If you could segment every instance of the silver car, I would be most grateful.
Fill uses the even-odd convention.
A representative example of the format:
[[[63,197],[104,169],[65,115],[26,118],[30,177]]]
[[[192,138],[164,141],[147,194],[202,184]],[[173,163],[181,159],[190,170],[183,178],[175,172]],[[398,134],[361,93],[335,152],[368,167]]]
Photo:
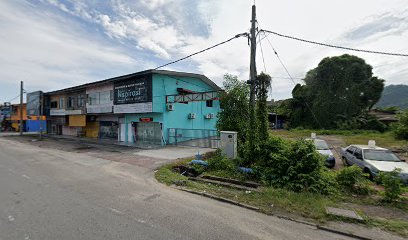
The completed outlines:
[[[348,165],[356,165],[363,169],[364,172],[369,174],[371,180],[375,177],[381,172],[390,172],[396,169],[401,169],[400,177],[407,185],[408,181],[408,164],[401,160],[391,151],[387,149],[375,146],[361,145],[351,145],[342,149],[342,158],[344,162]]]

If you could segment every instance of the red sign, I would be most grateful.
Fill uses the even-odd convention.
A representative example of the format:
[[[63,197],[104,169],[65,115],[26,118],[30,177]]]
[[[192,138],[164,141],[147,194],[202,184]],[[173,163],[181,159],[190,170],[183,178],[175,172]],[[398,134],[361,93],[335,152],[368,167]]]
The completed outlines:
[[[139,118],[140,122],[152,122],[153,120],[153,118],[140,118],[140,120]]]

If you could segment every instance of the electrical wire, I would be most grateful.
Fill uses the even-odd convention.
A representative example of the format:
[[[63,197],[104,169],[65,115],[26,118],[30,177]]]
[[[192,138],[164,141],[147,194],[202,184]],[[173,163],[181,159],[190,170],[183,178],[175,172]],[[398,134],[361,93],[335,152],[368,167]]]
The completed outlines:
[[[275,76],[272,78],[281,79],[290,79],[292,78],[287,77],[283,77]],[[305,78],[298,77],[294,77],[291,79],[305,80],[303,79]]]
[[[296,82],[294,80],[292,76],[278,54],[276,50],[273,46],[268,37],[266,36],[265,38],[269,44],[282,66],[285,70],[289,77],[289,78],[293,83],[296,87]],[[311,112],[312,116],[321,129],[323,129],[322,125],[321,124],[318,120],[315,114],[312,110],[307,101],[304,101],[304,102],[309,110]]]
[[[15,97],[8,101],[9,102],[11,102],[19,97],[20,97],[20,93],[19,95]]]
[[[385,52],[369,50],[360,49],[347,47],[329,44],[319,42],[303,39],[296,37],[291,36],[282,34],[275,32],[263,29],[261,29],[260,32],[265,32],[276,35],[277,36],[286,38],[299,41],[317,45],[329,47],[334,48],[347,50],[361,52],[376,54],[393,56],[408,57],[408,54],[394,53],[389,52]]]
[[[262,45],[261,40],[262,42],[261,38],[259,41],[261,52],[262,59],[264,68],[264,70],[265,74],[267,72],[266,67],[264,56]],[[258,37],[260,38],[260,36]]]
[[[238,34],[233,37],[229,39],[219,43],[207,48],[189,55],[179,59],[154,68],[154,70],[156,70],[172,64],[182,61],[198,54],[202,53],[211,49],[219,46],[229,42],[237,38],[244,36],[248,36],[248,33],[240,33],[242,34]]]
[[[204,87],[197,84],[192,83],[181,79],[179,78],[168,75],[165,75],[176,80],[192,85],[199,87],[205,90],[212,91],[213,91],[213,89],[207,88]]]

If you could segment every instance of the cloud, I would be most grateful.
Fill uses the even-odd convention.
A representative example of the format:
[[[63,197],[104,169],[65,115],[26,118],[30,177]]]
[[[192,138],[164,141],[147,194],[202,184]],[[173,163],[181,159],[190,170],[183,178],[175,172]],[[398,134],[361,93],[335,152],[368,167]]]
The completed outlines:
[[[144,0],[137,1],[125,0],[96,1],[64,0],[37,0],[28,2],[0,2],[2,9],[0,13],[0,49],[4,54],[0,56],[0,64],[10,69],[0,74],[0,78],[10,80],[35,78],[46,87],[72,85],[79,82],[97,80],[150,68],[172,61],[220,42],[238,34],[249,30],[252,1],[242,0],[233,1],[221,0]],[[395,52],[407,52],[406,44],[408,37],[407,5],[405,0],[366,0],[358,1],[350,0],[336,1],[314,0],[308,2],[297,0],[273,3],[268,0],[258,0],[257,5],[258,27],[317,41],[359,48]],[[386,84],[395,83],[406,83],[406,59],[372,55],[322,47],[280,38],[272,35],[268,37],[292,76],[303,78],[307,71],[315,67],[322,58],[346,53],[353,54],[363,58],[374,67],[374,74],[387,80]],[[243,80],[248,79],[249,61],[249,47],[245,38],[240,38],[186,60],[165,68],[174,70],[203,73],[220,85],[224,74],[228,73],[236,75]],[[293,85],[268,43],[264,40],[262,44],[264,54],[262,58],[259,44],[257,54],[258,72],[264,71],[264,61],[267,73],[274,77],[272,98],[280,99],[290,97]]]
[[[0,75],[0,83],[5,84],[11,84],[24,80],[28,91],[40,89],[46,91],[99,80],[108,76],[115,76],[144,69],[150,62],[140,62],[129,56],[125,50],[95,37],[88,37],[88,32],[84,31],[78,24],[47,12],[40,11],[29,4],[12,2],[0,2],[0,25],[1,30],[0,35],[0,53],[0,61],[2,68]],[[7,92],[1,91],[2,97],[7,98]]]
[[[381,37],[393,34],[396,34],[404,32],[408,29],[408,11],[403,11],[401,12],[388,12],[380,15],[376,15],[372,16],[363,23],[347,32],[343,35],[345,39],[351,41],[362,41],[371,40],[374,38]]]

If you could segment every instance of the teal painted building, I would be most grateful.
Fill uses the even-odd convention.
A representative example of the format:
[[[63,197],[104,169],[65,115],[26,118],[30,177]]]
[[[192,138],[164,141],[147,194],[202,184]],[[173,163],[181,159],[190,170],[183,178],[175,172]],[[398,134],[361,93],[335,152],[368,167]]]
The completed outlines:
[[[213,82],[203,75],[197,74],[158,70],[149,70],[142,72],[128,75],[117,78],[113,81],[113,111],[114,115],[118,116],[119,128],[118,140],[126,144],[145,145],[161,145],[172,144],[183,141],[189,141],[195,139],[202,139],[211,138],[216,132],[216,128],[217,116],[220,110],[220,104],[218,94],[221,89]]]

